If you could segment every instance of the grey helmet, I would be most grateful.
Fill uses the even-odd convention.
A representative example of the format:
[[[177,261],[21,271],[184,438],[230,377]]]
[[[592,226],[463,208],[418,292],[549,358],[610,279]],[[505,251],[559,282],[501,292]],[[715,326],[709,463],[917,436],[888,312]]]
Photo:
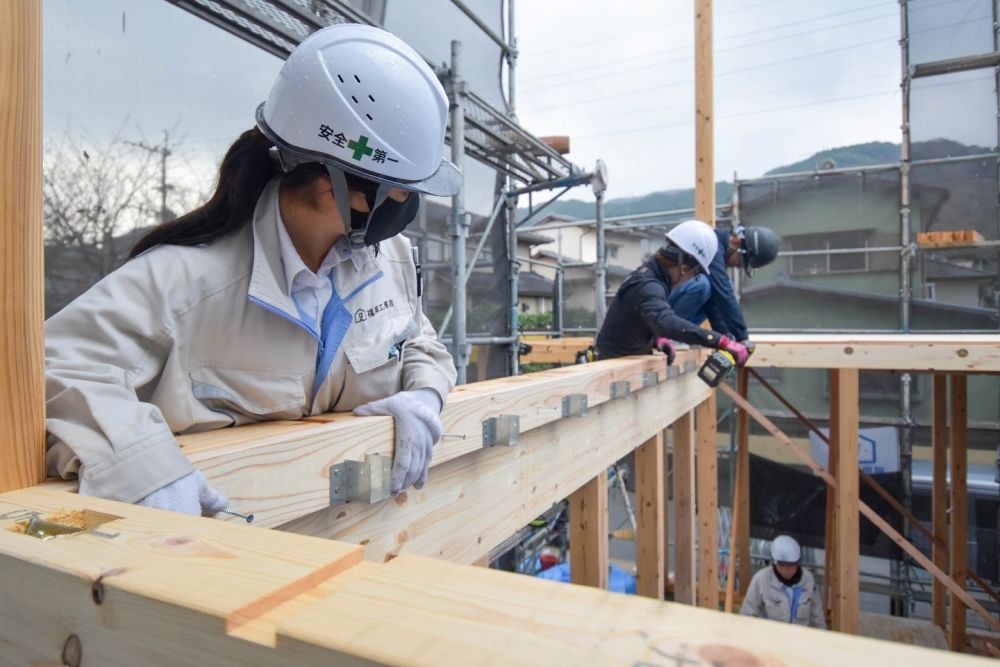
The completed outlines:
[[[780,244],[779,237],[770,229],[765,227],[750,226],[742,228],[738,234],[742,241],[740,252],[743,256],[743,266],[748,276],[752,275],[753,270],[767,265],[774,261],[777,256]]]

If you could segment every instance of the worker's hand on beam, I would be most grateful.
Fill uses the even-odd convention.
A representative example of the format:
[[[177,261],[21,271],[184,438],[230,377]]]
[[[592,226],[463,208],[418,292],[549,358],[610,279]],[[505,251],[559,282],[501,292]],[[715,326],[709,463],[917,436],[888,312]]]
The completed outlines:
[[[406,391],[360,406],[354,410],[354,414],[362,416],[380,415],[393,417],[395,421],[395,447],[391,477],[390,493],[394,495],[411,486],[420,490],[425,483],[434,445],[441,439],[442,427],[439,414],[442,406],[441,400],[435,390],[426,388],[410,391]]]
[[[210,486],[200,471],[196,470],[164,486],[138,501],[139,505],[200,516],[212,516],[220,512],[228,507],[228,500],[226,496]]]
[[[741,342],[747,350],[748,356],[752,356],[755,351],[755,345],[749,338]]]
[[[674,363],[676,355],[674,348],[670,340],[663,337],[656,338],[656,348],[667,356],[668,366]]]
[[[727,336],[723,336],[719,338],[717,349],[729,352],[735,359],[738,367],[743,367],[747,362],[749,358],[749,353],[747,349],[744,345],[733,340]]]

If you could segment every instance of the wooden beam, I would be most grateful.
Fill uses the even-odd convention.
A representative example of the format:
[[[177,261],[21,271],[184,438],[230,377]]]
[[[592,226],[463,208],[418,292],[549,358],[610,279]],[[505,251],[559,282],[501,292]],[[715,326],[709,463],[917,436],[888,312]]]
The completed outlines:
[[[839,626],[838,608],[834,604],[834,591],[837,587],[838,562],[836,558],[837,528],[837,515],[836,511],[837,499],[835,486],[827,484],[826,493],[824,557],[824,608],[829,617],[830,627]],[[828,468],[831,478],[838,479],[839,440],[834,438],[831,423],[831,434],[827,441],[828,449]]]
[[[836,441],[838,453],[837,470],[836,537],[835,546],[838,574],[833,596],[837,625],[832,629],[853,634],[858,633],[858,614],[860,610],[860,574],[859,567],[860,549],[859,500],[858,453],[859,406],[858,401],[858,371],[854,369],[837,369],[830,372],[831,420],[831,442]]]
[[[696,558],[695,475],[695,458],[694,415],[692,411],[678,417],[673,424],[673,502],[675,515],[674,598],[676,602],[690,605],[694,605],[697,588]]]
[[[750,556],[750,469],[749,423],[747,413],[742,409],[737,412],[737,457],[736,462],[738,483],[736,490],[736,502],[742,509],[737,521],[734,510],[734,525],[736,532],[736,561],[739,565],[738,572],[740,598],[745,597],[752,575]],[[737,388],[741,396],[748,397],[748,370],[744,368],[739,370],[737,378]]]
[[[671,463],[668,457],[668,444],[670,440],[670,429],[663,429],[660,433],[663,445],[663,480],[662,511],[663,535],[662,552],[664,575],[664,596],[673,591],[673,583],[670,576],[671,570],[671,532],[670,528],[671,518],[671,506],[669,489],[670,485],[670,475]]]
[[[635,484],[637,533],[635,538],[636,558],[636,594],[662,600],[665,594],[665,557],[666,507],[664,487],[664,451],[663,432],[661,431],[640,446],[635,452]]]
[[[714,139],[713,134],[714,111],[713,106],[713,61],[712,0],[695,0],[695,137],[696,157],[695,174],[696,178],[695,193],[695,217],[715,227]]]
[[[1000,346],[996,346],[996,337],[988,334],[869,334],[865,335],[843,334],[806,334],[784,335],[770,334],[755,337],[756,350],[749,363],[755,367],[777,366],[787,368],[855,368],[859,369],[937,372],[1000,372]]]
[[[995,631],[1000,632],[1000,623],[974,598],[928,558],[865,503],[859,501],[859,509],[862,514],[890,539],[904,550],[917,563],[929,572],[936,579],[940,581],[953,593],[980,616]],[[829,485],[836,489],[838,482],[806,453],[796,446],[789,437],[785,434],[770,420],[757,409],[748,403],[731,388],[724,384],[719,388],[730,397],[737,405],[746,410],[750,416],[772,434],[778,442],[804,462],[812,471]]]
[[[729,556],[729,566],[727,570],[724,609],[725,613],[731,613],[733,609],[733,599],[737,574],[737,559],[738,547],[737,540],[739,523],[743,518],[746,511],[740,501],[740,490],[744,482],[742,469],[737,465],[735,475],[733,494],[733,501],[731,505],[731,520],[730,539],[728,552]],[[746,562],[742,567],[747,569]]]
[[[947,543],[948,535],[947,481],[948,467],[948,396],[947,392],[948,376],[936,373],[933,377],[933,416],[932,439],[932,531],[934,539],[932,545],[933,563],[943,570],[949,570]],[[932,621],[943,630],[947,630],[947,593],[943,584],[935,578],[932,590]]]
[[[41,0],[0,0],[0,144],[3,148],[0,152],[0,462],[0,492],[31,486],[45,480],[44,365],[44,291],[42,193],[42,88]]]
[[[563,419],[522,434],[519,446],[485,448],[434,467],[427,484],[420,490],[410,489],[391,500],[373,505],[349,503],[333,506],[281,526],[295,532],[364,544],[366,559],[381,562],[401,554],[424,555],[468,564],[488,553],[533,520],[690,410],[708,395],[710,389],[692,373],[641,391],[629,398],[607,402],[589,411],[585,417]]]
[[[603,470],[582,487],[573,492],[569,499],[569,510],[570,528],[569,535],[570,549],[571,581],[576,584],[607,589],[609,569],[608,493],[607,472]]]
[[[967,502],[968,498],[967,481],[967,383],[965,375],[952,375],[950,379],[951,399],[950,516],[950,575],[964,591],[967,577],[967,539],[968,523]],[[948,632],[949,645],[953,651],[965,651],[966,609],[961,598],[953,592],[949,600],[950,620]]]
[[[17,508],[47,511],[75,508],[121,515],[103,528],[118,534],[113,539],[89,534],[44,541],[9,531],[13,519],[0,519],[0,637],[5,665],[200,665],[204,667],[317,667],[334,664],[456,667],[469,664],[639,664],[653,657],[662,664],[810,664],[905,664],[911,667],[960,667],[977,664],[972,657],[827,633],[757,619],[741,618],[583,587],[569,586],[485,568],[474,568],[406,555],[383,565],[356,562],[358,547],[80,496],[29,490],[0,495],[0,515]],[[228,620],[241,608],[259,614],[235,628]]]
[[[716,401],[714,391],[709,398],[697,407],[695,413],[697,432],[697,508],[698,530],[698,587],[697,594],[698,606],[714,609],[719,608],[718,545],[717,516],[718,507]]]
[[[575,363],[577,353],[585,349],[594,343],[593,337],[567,337],[563,338],[542,339],[522,338],[523,342],[531,346],[531,352],[520,357],[520,363],[544,363],[571,364]]]
[[[389,417],[356,417],[346,412],[316,416],[297,422],[271,422],[178,437],[184,453],[236,507],[255,513],[257,523],[269,527],[278,526],[329,506],[329,466],[344,460],[362,461],[369,452],[392,456],[393,446],[393,420]],[[499,415],[517,415],[522,434],[562,419],[562,397],[573,394],[584,394],[591,409],[611,400],[611,383],[626,382],[633,393],[641,393],[645,378],[655,375],[664,385],[676,382],[668,378],[663,355],[645,355],[553,369],[528,375],[510,377],[459,386],[448,397],[442,416],[445,438],[435,447],[429,479],[433,484],[435,466],[482,449],[483,422]],[[681,377],[692,376],[702,352],[690,350],[674,364]],[[708,393],[695,390],[702,397]],[[660,429],[670,422],[662,421]]]

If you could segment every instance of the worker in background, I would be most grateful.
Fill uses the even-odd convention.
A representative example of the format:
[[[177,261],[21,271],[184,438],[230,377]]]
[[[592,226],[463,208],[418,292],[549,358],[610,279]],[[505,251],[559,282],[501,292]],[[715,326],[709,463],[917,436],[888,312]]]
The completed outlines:
[[[739,613],[745,615],[825,629],[826,627],[821,596],[811,573],[801,566],[801,549],[796,540],[788,535],[780,535],[774,539],[771,545],[772,566],[757,572],[752,579]]]
[[[754,270],[771,263],[776,258],[779,247],[779,239],[773,231],[765,227],[739,226],[733,229],[714,229],[718,242],[718,250],[712,258],[709,271],[690,282],[687,288],[675,296],[671,306],[680,317],[699,324],[707,319],[714,330],[744,344],[752,354],[753,346],[749,339],[748,330],[740,304],[726,268],[743,268],[747,277],[751,276]]]
[[[422,486],[441,427],[439,413],[456,377],[455,365],[420,308],[417,270],[409,241],[398,234],[417,216],[421,194],[451,196],[461,188],[461,173],[441,157],[449,102],[434,72],[412,48],[388,32],[368,26],[343,23],[314,32],[288,56],[266,101],[257,108],[256,126],[241,135],[224,156],[215,192],[204,206],[155,228],[137,242],[127,262],[46,322],[47,463],[50,473],[79,480],[80,493],[187,513],[214,515],[229,502],[183,456],[174,435],[268,420],[293,420],[330,411],[393,416],[396,420],[391,492]]]
[[[712,271],[711,262],[718,252],[718,237],[710,226],[700,220],[689,220],[678,225],[666,234],[666,243],[645,263],[629,275],[620,287],[610,305],[595,344],[598,358],[603,359],[648,353],[655,348],[663,351],[672,362],[674,353],[671,341],[729,351],[741,367],[749,357],[746,346],[719,331],[701,328],[692,318],[678,311],[678,307],[685,308],[692,294],[702,294],[706,291],[699,281],[706,281]]]

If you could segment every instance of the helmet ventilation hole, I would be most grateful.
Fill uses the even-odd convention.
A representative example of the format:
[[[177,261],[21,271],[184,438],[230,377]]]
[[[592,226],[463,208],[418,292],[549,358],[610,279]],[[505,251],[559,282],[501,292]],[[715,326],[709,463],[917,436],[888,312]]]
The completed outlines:
[[[371,115],[366,113],[366,117],[370,120],[372,121],[374,120],[372,116]]]
[[[357,104],[359,103],[358,98],[352,95],[351,97],[355,104]]]
[[[343,83],[345,82],[342,76],[338,74],[337,77],[341,83]]]
[[[357,74],[355,74],[354,77],[357,83],[361,83],[361,81]]]
[[[370,93],[368,96],[369,100],[374,103],[375,101],[372,95]]]

